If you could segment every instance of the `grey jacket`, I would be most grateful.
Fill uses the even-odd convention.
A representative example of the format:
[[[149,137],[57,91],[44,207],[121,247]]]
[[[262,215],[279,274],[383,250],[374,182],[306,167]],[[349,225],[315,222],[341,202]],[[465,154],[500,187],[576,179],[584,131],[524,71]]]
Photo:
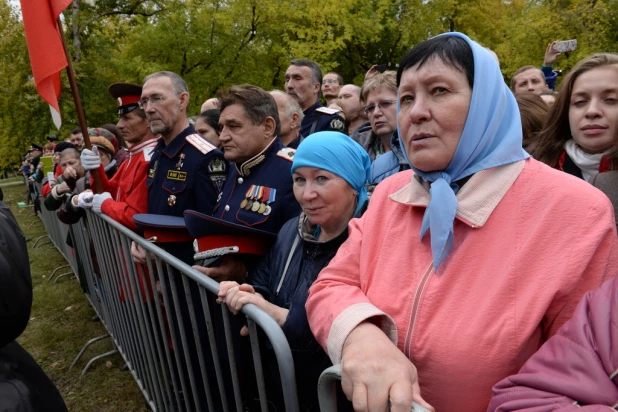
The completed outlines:
[[[609,172],[600,173],[593,177],[589,183],[601,190],[609,199],[614,207],[614,211],[617,227],[618,230],[618,171],[611,171]]]
[[[377,158],[371,165],[370,177],[368,183],[370,185],[375,185],[390,176],[401,171],[410,169],[410,165],[401,148],[397,132],[395,132],[391,138],[391,151],[385,153]]]

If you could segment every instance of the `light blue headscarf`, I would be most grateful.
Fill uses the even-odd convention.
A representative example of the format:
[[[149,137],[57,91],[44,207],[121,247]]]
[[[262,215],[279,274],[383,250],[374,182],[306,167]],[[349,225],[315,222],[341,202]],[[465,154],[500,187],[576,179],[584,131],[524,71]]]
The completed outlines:
[[[339,132],[324,131],[312,134],[303,140],[297,148],[291,170],[291,174],[299,167],[311,167],[326,170],[337,175],[347,181],[357,193],[357,205],[354,215],[359,211],[368,199],[367,190],[365,184],[368,180],[370,172],[370,158],[362,146],[346,135]]]
[[[495,57],[487,50],[461,33],[450,32],[439,35],[458,37],[466,41],[472,49],[474,64],[474,82],[469,111],[462,135],[453,158],[445,170],[426,173],[411,165],[416,174],[426,181],[431,183],[430,190],[431,199],[424,215],[420,234],[421,240],[430,228],[433,263],[436,272],[453,247],[454,239],[453,226],[458,204],[456,196],[459,188],[455,182],[482,170],[523,160],[530,156],[522,147],[522,128],[519,110],[514,96],[504,81]],[[405,145],[399,132],[401,146],[405,153]]]

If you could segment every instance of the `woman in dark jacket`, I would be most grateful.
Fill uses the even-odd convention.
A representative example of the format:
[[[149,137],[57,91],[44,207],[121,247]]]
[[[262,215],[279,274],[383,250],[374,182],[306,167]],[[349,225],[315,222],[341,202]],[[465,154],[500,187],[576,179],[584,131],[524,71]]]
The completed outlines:
[[[352,217],[359,217],[366,206],[367,196],[365,185],[369,175],[370,165],[369,156],[361,146],[345,135],[337,132],[318,132],[302,141],[296,152],[292,169],[294,184],[294,193],[303,210],[300,216],[287,222],[280,231],[273,247],[250,275],[248,284],[239,285],[235,282],[221,282],[219,296],[235,314],[247,303],[253,303],[267,312],[281,325],[293,352],[300,406],[304,410],[319,410],[317,400],[317,382],[320,374],[331,362],[311,333],[307,319],[305,305],[310,287],[322,269],[328,264],[348,235],[347,226]]]

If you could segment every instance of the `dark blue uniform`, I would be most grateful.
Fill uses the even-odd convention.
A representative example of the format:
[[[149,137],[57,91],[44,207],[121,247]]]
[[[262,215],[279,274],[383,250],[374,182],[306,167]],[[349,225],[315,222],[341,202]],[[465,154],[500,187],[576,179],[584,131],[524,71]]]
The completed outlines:
[[[149,189],[148,196],[148,213],[183,217],[183,211],[188,209],[195,210],[207,214],[211,214],[216,204],[218,195],[223,187],[228,170],[228,165],[222,152],[197,134],[191,125],[174,138],[170,144],[166,146],[162,138],[160,138],[152,154],[146,184]]]
[[[273,233],[277,233],[286,221],[300,214],[300,206],[293,195],[291,168],[295,150],[284,147],[280,139],[275,138],[269,147],[256,156],[240,165],[230,165],[226,182],[214,211],[213,216],[223,220],[243,225]]]
[[[304,117],[301,126],[300,134],[305,137],[316,132],[323,131],[335,131],[345,133],[345,123],[343,118],[338,114],[329,114],[321,111],[324,110],[326,111],[331,109],[324,108],[318,100],[318,102],[304,111]]]

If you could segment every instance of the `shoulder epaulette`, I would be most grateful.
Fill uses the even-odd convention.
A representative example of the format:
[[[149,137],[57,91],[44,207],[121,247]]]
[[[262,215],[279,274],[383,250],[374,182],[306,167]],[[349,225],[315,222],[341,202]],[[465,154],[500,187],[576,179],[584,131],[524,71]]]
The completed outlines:
[[[316,112],[325,113],[323,114],[333,115],[338,113],[339,111],[339,110],[326,107],[320,107],[316,109]]]
[[[192,134],[186,137],[186,141],[194,147],[203,154],[207,154],[209,152],[217,148],[216,147],[197,134]]]
[[[277,156],[278,156],[287,160],[291,162],[293,161],[296,149],[286,147],[277,152]]]

